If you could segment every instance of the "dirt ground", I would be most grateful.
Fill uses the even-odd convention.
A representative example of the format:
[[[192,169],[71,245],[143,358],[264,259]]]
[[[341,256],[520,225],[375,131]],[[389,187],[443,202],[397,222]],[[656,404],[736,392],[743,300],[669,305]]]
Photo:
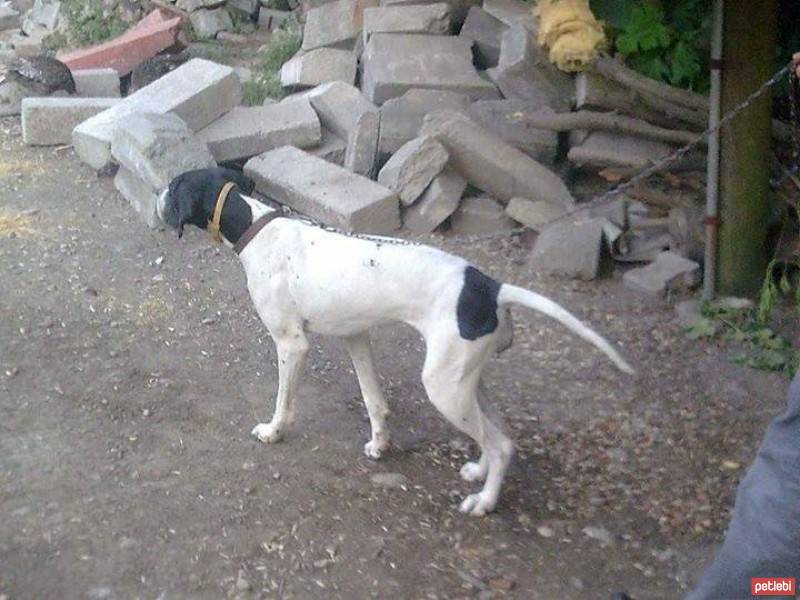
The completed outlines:
[[[392,412],[393,450],[377,463],[361,454],[369,426],[351,364],[337,341],[316,338],[300,394],[298,421],[282,443],[268,447],[249,437],[251,427],[270,416],[277,383],[274,350],[251,305],[236,257],[194,229],[178,240],[173,232],[147,230],[111,184],[79,163],[70,149],[32,149],[21,146],[18,119],[4,119],[0,130],[0,253],[0,599],[51,598],[443,598],[607,599],[613,590],[625,589],[640,600],[678,598],[685,592],[721,538],[737,484],[770,419],[782,409],[786,379],[733,366],[717,347],[685,339],[669,305],[641,301],[621,287],[620,272],[600,282],[580,283],[541,278],[525,267],[526,246],[520,239],[466,246],[437,236],[425,240],[468,257],[492,275],[551,295],[616,342],[641,374],[636,380],[619,373],[596,351],[546,319],[519,309],[515,314],[515,346],[491,363],[485,375],[496,411],[504,416],[518,449],[497,512],[480,520],[460,515],[456,506],[471,486],[458,479],[458,467],[475,449],[426,402],[419,377],[423,345],[412,329],[393,325],[373,332],[377,361]],[[393,473],[388,487],[375,484],[372,475]]]

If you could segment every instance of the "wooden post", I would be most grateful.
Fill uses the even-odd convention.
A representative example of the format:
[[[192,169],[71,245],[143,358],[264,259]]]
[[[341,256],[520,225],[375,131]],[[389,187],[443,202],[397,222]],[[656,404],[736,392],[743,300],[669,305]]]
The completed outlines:
[[[753,296],[760,287],[768,260],[766,243],[768,208],[771,111],[770,94],[765,94],[760,100],[733,120],[721,133],[720,188],[720,220],[717,280],[719,294],[724,295]],[[725,115],[772,75],[775,68],[775,49],[778,11],[777,0],[760,0],[752,3],[727,0],[724,6],[724,27],[721,114]]]

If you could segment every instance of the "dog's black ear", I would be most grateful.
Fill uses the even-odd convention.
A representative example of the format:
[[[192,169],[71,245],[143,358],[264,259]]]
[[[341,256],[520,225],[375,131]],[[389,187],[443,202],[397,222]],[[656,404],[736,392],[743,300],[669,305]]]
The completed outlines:
[[[176,177],[170,182],[169,189],[169,195],[174,207],[176,221],[175,226],[178,232],[178,238],[182,237],[185,224],[196,222],[197,213],[202,210],[202,200],[196,192],[195,187],[192,183],[192,172],[187,172]]]
[[[246,194],[251,194],[255,186],[255,182],[241,172],[233,169],[219,167],[218,171],[226,181],[232,181]]]

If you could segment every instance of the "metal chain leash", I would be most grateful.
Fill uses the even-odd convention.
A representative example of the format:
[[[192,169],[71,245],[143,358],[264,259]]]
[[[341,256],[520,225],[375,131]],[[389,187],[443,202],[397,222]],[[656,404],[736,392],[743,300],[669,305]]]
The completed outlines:
[[[544,227],[588,210],[611,202],[617,196],[681,159],[706,140],[709,136],[723,128],[742,112],[754,104],[765,93],[789,75],[792,88],[791,116],[792,122],[793,167],[781,181],[800,168],[800,132],[798,128],[798,109],[793,87],[798,78],[793,65],[789,64],[783,67],[740,103],[719,120],[718,124],[701,132],[691,141],[652,165],[643,169],[624,182],[617,184],[601,194],[552,219],[541,223],[539,227]],[[371,240],[380,243],[399,245],[422,245],[417,242],[395,238],[364,234],[347,233],[333,227],[327,226],[305,216],[300,216],[304,221],[330,231],[361,239]],[[521,226],[512,229],[484,234],[453,236],[448,236],[449,240],[474,243],[504,237],[518,235],[530,228]],[[284,208],[286,212],[297,215],[292,209]]]

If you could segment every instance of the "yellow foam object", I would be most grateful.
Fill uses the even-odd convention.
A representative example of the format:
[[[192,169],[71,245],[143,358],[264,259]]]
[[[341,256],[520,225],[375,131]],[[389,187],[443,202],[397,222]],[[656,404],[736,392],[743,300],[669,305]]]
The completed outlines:
[[[559,69],[569,72],[577,72],[583,70],[597,57],[598,52],[607,44],[602,22],[596,19],[589,6],[588,0],[538,0],[534,13],[539,19],[537,43],[549,50],[549,58]]]

